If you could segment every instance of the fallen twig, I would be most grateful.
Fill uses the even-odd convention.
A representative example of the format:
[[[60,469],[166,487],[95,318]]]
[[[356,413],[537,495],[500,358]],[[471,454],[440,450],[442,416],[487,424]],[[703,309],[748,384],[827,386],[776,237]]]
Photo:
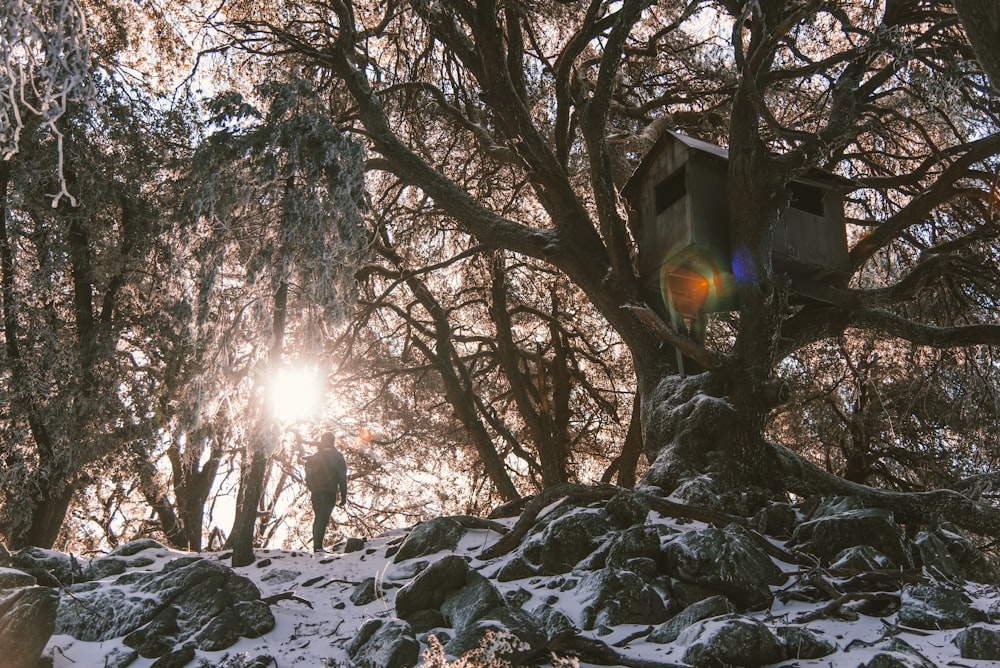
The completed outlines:
[[[857,600],[863,600],[875,602],[899,602],[899,594],[884,592],[852,592],[843,594],[815,611],[801,615],[791,622],[797,624],[802,624],[819,619],[839,614],[843,605],[849,602]]]
[[[298,596],[292,591],[286,591],[260,599],[269,606],[283,600],[289,600],[304,604],[312,610],[313,606],[311,602]]]

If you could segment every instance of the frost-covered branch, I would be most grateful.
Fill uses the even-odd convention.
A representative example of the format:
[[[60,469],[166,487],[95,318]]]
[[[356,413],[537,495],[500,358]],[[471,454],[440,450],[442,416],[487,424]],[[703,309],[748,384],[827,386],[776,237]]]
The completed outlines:
[[[57,126],[71,100],[78,100],[90,105],[97,95],[91,73],[91,56],[85,16],[77,0],[0,0],[0,154],[5,161],[18,153],[21,135],[32,115],[56,138],[58,155],[59,192],[52,195],[54,208],[65,196],[74,207],[77,201],[68,191],[64,174],[63,136]]]

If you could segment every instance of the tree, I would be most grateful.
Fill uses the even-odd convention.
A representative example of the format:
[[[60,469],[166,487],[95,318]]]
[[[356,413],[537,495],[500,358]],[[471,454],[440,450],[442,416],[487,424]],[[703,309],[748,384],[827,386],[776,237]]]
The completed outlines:
[[[156,305],[146,297],[155,292],[156,265],[170,254],[160,243],[162,210],[156,187],[164,179],[160,169],[168,135],[177,128],[169,115],[132,100],[112,82],[104,82],[100,107],[93,111],[72,106],[61,121],[61,147],[42,126],[21,136],[19,153],[0,166],[0,256],[2,260],[2,304],[4,328],[4,393],[12,399],[5,413],[2,446],[5,497],[0,524],[10,547],[54,545],[74,494],[86,485],[109,455],[140,452],[154,440],[147,410],[151,379],[133,334]],[[69,187],[88,193],[74,205],[64,198],[53,208],[50,196],[60,179],[47,169],[63,151],[63,175]]]
[[[262,110],[238,93],[224,94],[213,101],[210,125],[218,128],[195,153],[186,180],[185,228],[197,237],[190,250],[197,277],[192,330],[215,362],[201,371],[209,383],[222,379],[230,395],[242,405],[235,415],[240,427],[231,431],[241,452],[240,481],[235,520],[226,545],[233,550],[233,565],[252,563],[260,509],[272,457],[282,437],[269,388],[272,380],[286,363],[286,340],[295,336],[296,363],[317,365],[325,334],[344,317],[354,300],[353,275],[364,254],[361,148],[341,134],[327,116],[328,110],[304,79],[262,84],[255,93],[266,107]]]
[[[351,352],[352,367],[380,367],[379,373],[437,375],[422,413],[447,412],[434,422],[459,433],[458,442],[470,442],[502,501],[514,501],[525,491],[554,486],[583,475],[595,480],[594,465],[603,460],[606,468],[609,449],[617,449],[623,433],[619,412],[627,413],[631,406],[621,406],[615,379],[629,372],[620,343],[611,333],[595,335],[601,320],[559,275],[541,265],[514,258],[437,228],[433,203],[418,200],[407,204],[404,187],[394,186],[385,191],[372,187],[373,210],[378,210],[373,256],[382,260],[365,266],[359,274],[365,292],[356,321],[358,329],[385,331],[388,344],[369,351],[358,348]],[[452,257],[436,264],[428,254],[439,255],[445,247]],[[442,433],[425,437],[442,444],[450,435]],[[388,400],[383,403],[385,412],[395,412]],[[398,387],[384,391],[399,394]]]
[[[267,15],[229,13],[240,45],[262,55],[294,56],[319,79],[344,87],[355,104],[355,126],[378,157],[369,164],[420,190],[462,231],[483,243],[547,263],[569,278],[629,347],[636,371],[647,453],[657,458],[644,483],[668,493],[694,474],[709,472],[728,489],[756,488],[804,493],[837,490],[866,494],[914,519],[937,511],[982,532],[1000,527],[997,515],[946,492],[926,497],[896,496],[844,483],[763,438],[776,393],[767,392],[783,360],[806,345],[858,331],[929,348],[992,346],[1000,341],[995,295],[997,234],[992,212],[993,174],[1000,138],[989,92],[949,1],[890,1],[878,11],[848,2],[642,2],[520,5],[489,2],[394,3],[380,7],[337,0],[294,21],[270,21]],[[633,259],[635,250],[618,190],[645,128],[687,127],[708,140],[719,136],[728,147],[729,244],[738,252],[738,320],[726,348],[707,347],[651,316],[644,306]],[[823,300],[796,304],[770,262],[770,232],[789,199],[787,184],[815,167],[840,172],[858,184],[851,208],[857,228],[869,230],[851,245],[851,279]],[[504,181],[462,186],[462,174],[473,165],[511,174],[506,183],[529,183],[516,216],[496,207]],[[931,302],[944,294],[956,308],[943,320],[909,313],[910,302]],[[706,373],[679,380],[672,347],[698,362]],[[475,147],[461,163],[449,149],[457,143]],[[876,276],[872,268],[891,261],[893,273]],[[732,27],[712,35],[703,28],[709,22]]]

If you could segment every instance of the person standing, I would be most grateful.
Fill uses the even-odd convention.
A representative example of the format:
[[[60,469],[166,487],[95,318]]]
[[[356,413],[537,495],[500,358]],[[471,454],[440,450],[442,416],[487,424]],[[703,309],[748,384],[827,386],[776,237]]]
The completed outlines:
[[[341,508],[346,504],[347,494],[347,468],[344,456],[336,447],[336,435],[327,431],[322,435],[316,452],[305,460],[305,480],[310,493],[314,515],[313,528],[313,553],[324,553],[323,542],[328,525],[339,495]]]

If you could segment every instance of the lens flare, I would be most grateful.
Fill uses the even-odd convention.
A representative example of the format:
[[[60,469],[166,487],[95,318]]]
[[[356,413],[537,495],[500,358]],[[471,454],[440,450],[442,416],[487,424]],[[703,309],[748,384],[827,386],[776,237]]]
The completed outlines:
[[[718,265],[709,257],[696,251],[676,255],[663,263],[661,267],[660,282],[661,295],[665,306],[672,312],[685,317],[695,317],[699,314],[731,309],[734,295],[732,275],[718,269]]]

